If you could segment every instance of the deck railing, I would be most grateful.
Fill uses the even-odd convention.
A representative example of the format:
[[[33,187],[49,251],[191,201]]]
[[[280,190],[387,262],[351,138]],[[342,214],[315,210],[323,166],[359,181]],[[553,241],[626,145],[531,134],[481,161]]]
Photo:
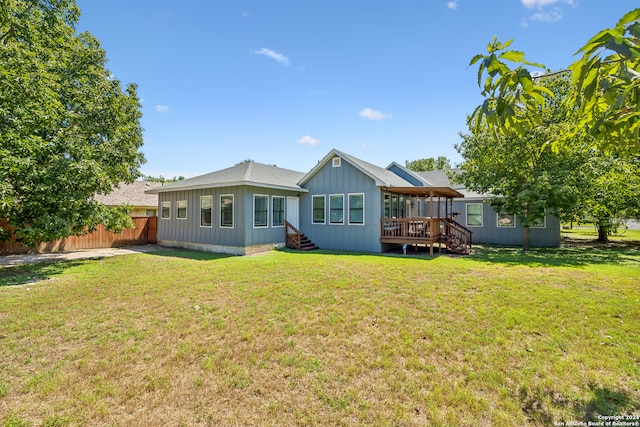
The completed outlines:
[[[287,221],[285,221],[286,239],[286,246],[290,248],[297,249],[301,249],[301,232],[294,226]]]
[[[381,237],[389,239],[428,239],[437,239],[441,233],[441,218],[381,218]]]
[[[443,219],[444,230],[444,234],[453,239],[454,243],[463,248],[467,250],[471,250],[472,240],[472,231],[451,219]]]

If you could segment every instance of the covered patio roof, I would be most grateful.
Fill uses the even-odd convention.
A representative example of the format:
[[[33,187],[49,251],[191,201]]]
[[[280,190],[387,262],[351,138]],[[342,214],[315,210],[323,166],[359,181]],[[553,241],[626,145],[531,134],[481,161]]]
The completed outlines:
[[[464,198],[463,194],[449,187],[382,187],[382,190],[387,192],[412,196],[417,197],[434,197],[457,198]]]

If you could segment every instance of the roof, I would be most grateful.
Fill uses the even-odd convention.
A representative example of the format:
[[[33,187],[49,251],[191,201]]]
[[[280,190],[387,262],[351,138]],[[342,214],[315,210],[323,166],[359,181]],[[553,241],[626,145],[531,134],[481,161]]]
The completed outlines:
[[[297,184],[300,179],[304,176],[304,173],[296,171],[280,168],[274,165],[269,165],[258,163],[251,161],[245,161],[228,168],[202,175],[169,184],[149,190],[148,193],[157,194],[157,193],[173,191],[246,185],[278,189],[298,191],[308,191]]]
[[[457,183],[452,183],[449,177],[449,173],[461,173],[462,169],[451,169],[450,171],[440,170],[417,172],[417,174],[434,186],[439,187],[449,187],[459,192],[467,199],[485,199],[493,196],[487,194],[483,194],[468,190],[466,188],[463,184]]]
[[[149,194],[145,192],[161,185],[160,183],[140,181],[135,181],[131,184],[121,183],[116,187],[108,195],[96,195],[95,200],[108,206],[120,206],[126,204],[138,207],[143,207],[156,208],[158,203],[158,196],[155,194]]]
[[[307,182],[334,157],[339,157],[375,181],[376,186],[385,187],[408,187],[413,185],[391,171],[390,171],[349,155],[338,150],[333,149],[309,172],[297,183],[302,186]]]

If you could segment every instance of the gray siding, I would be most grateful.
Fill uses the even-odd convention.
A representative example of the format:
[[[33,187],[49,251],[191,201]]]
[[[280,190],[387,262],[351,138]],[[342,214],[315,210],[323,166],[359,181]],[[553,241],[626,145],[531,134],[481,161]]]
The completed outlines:
[[[283,244],[285,240],[285,228],[281,226],[273,227],[271,218],[272,196],[297,196],[298,193],[247,186],[228,187],[159,193],[159,213],[157,235],[158,240],[163,240],[199,244],[216,245],[234,247],[246,247],[264,244]],[[253,228],[253,194],[261,194],[269,196],[269,222],[266,228]],[[220,207],[220,195],[234,194],[233,215],[233,228],[221,227]],[[200,196],[213,196],[212,219],[212,227],[200,227]],[[187,200],[187,219],[177,219],[177,201]],[[171,201],[171,218],[167,219],[161,218],[162,201]]]
[[[322,249],[342,250],[366,252],[381,252],[382,248],[380,241],[380,224],[382,200],[380,190],[372,179],[351,165],[343,159],[340,167],[334,168],[330,161],[310,179],[304,186],[310,190],[300,198],[300,230]],[[364,193],[364,225],[349,225],[348,220],[349,216],[348,195],[355,193]],[[344,194],[344,224],[338,225],[329,223],[329,197],[333,194]],[[325,213],[326,224],[312,224],[312,195],[324,195],[326,200]]]
[[[468,227],[473,233],[472,237],[473,243],[477,243],[519,246],[523,245],[524,230],[516,217],[516,227],[497,227],[497,213],[491,205],[483,203],[483,222],[482,227],[468,226],[466,216],[466,204],[482,203],[480,200],[459,200],[453,202],[453,211],[459,213],[456,219],[456,221],[463,225]],[[552,214],[547,213],[546,218],[546,223],[544,228],[530,228],[530,245],[541,247],[556,247],[560,245],[560,223],[559,218]]]

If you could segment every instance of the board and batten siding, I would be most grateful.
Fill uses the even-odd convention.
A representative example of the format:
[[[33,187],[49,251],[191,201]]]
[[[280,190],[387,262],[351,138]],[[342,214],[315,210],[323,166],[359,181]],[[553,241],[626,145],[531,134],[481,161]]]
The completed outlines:
[[[269,246],[284,246],[285,240],[285,226],[273,226],[272,210],[273,206],[273,196],[280,196],[285,198],[285,218],[286,216],[286,197],[298,197],[298,192],[249,186],[233,186],[216,188],[167,192],[159,194],[158,240],[160,244],[220,252],[225,252],[239,254],[250,253],[254,251],[267,250]],[[269,196],[268,226],[256,228],[253,221],[254,211],[254,194]],[[234,195],[233,208],[233,227],[221,227],[221,210],[220,196],[230,194]],[[212,227],[200,226],[200,200],[201,196],[212,196]],[[187,200],[187,219],[177,219],[177,202]],[[163,201],[171,201],[171,217],[166,219],[161,218]]]
[[[244,203],[246,190],[242,187],[231,187],[190,190],[159,193],[159,212],[157,237],[159,241],[186,242],[200,244],[208,244],[235,247],[242,247],[245,243],[244,231],[246,227],[244,216],[240,214],[245,208]],[[220,195],[234,194],[234,220],[233,228],[220,227]],[[212,227],[205,227],[200,225],[200,196],[212,196]],[[187,219],[177,219],[177,201],[187,200]],[[169,219],[162,219],[162,205],[163,201],[171,201],[171,214]]]
[[[472,238],[473,243],[522,246],[523,242],[524,230],[520,223],[520,220],[516,217],[516,227],[498,227],[497,222],[498,217],[497,212],[492,206],[487,203],[483,203],[482,200],[465,199],[454,201],[452,210],[458,213],[456,221],[463,225],[468,227],[473,233]],[[530,227],[530,245],[540,247],[556,247],[560,245],[560,221],[558,217],[548,212],[547,211],[545,227],[541,228],[535,227]],[[467,204],[482,204],[482,226],[467,226]]]
[[[378,253],[382,251],[382,246],[380,242],[380,221],[382,205],[381,192],[372,179],[342,159],[340,167],[333,167],[332,161],[328,162],[309,179],[304,185],[309,191],[300,197],[300,231],[312,240],[321,249],[341,250]],[[349,194],[364,193],[364,224],[349,224],[349,206],[348,202]],[[343,224],[330,224],[329,196],[339,194],[344,196]],[[313,224],[312,219],[312,199],[313,195],[325,195],[325,224]]]
[[[243,221],[248,225],[245,234],[245,246],[273,244],[281,246],[285,244],[286,234],[285,226],[273,226],[273,200],[274,196],[284,197],[285,219],[286,217],[287,202],[286,204],[287,197],[298,197],[299,193],[285,190],[269,189],[257,187],[246,187],[244,205],[249,207],[240,214],[243,215]],[[268,196],[268,204],[267,227],[254,227],[253,221],[254,217],[254,195],[261,195]]]

